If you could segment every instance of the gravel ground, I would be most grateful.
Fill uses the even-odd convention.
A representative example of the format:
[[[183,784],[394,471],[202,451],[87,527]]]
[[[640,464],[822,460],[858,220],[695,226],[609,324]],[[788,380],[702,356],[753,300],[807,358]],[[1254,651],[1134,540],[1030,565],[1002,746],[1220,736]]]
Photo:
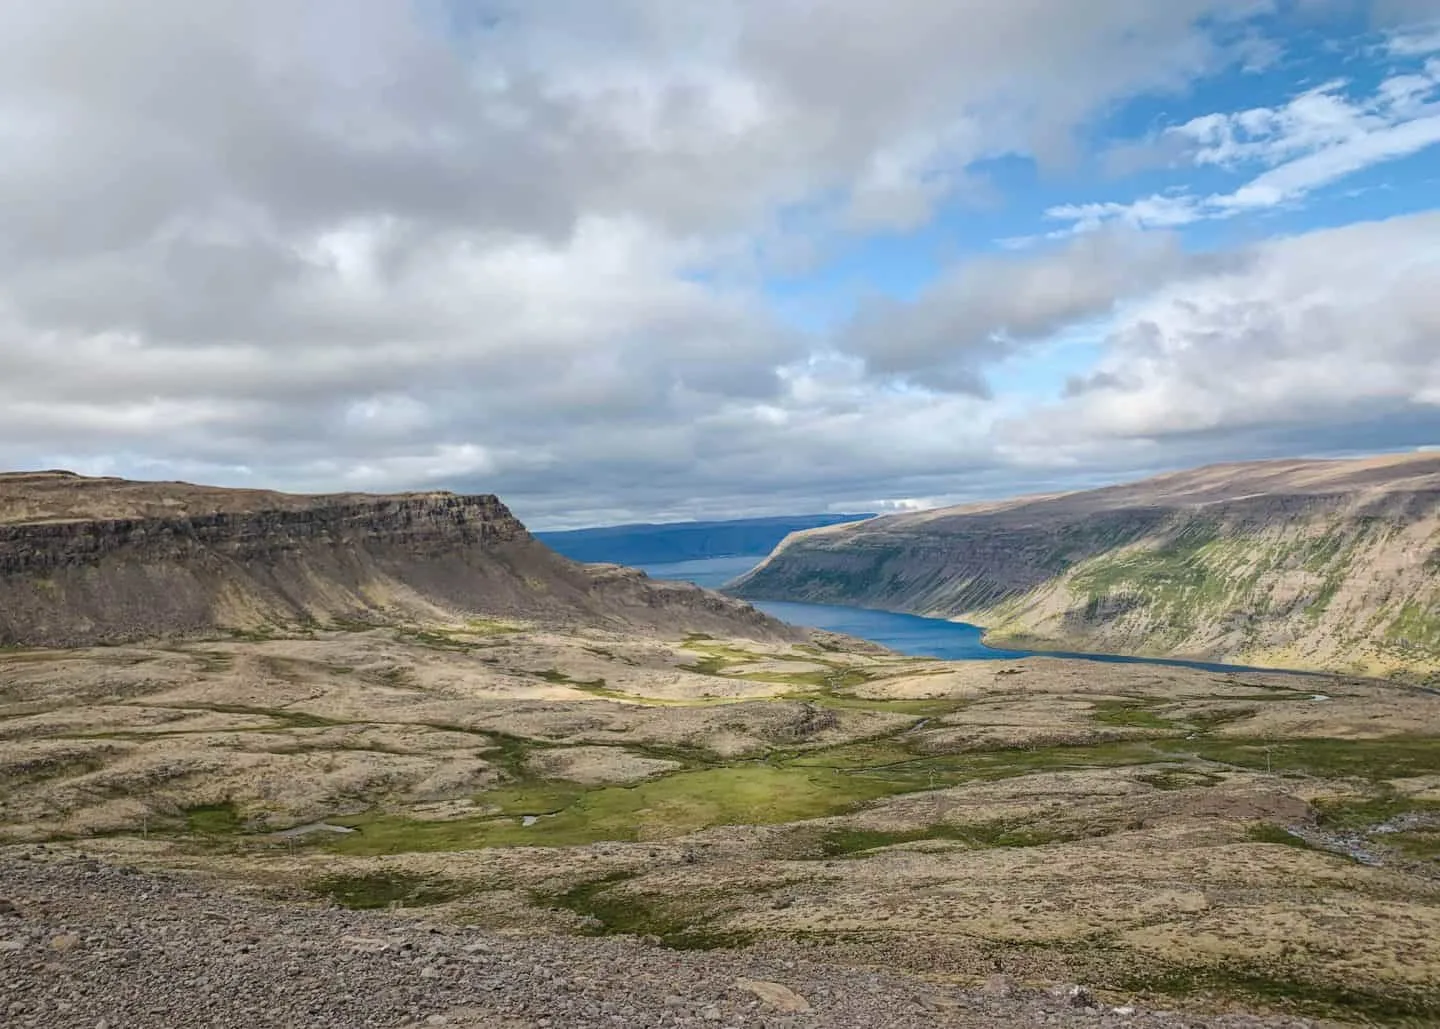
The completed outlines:
[[[570,1027],[894,1027],[1090,1026],[1144,1029],[1275,1029],[1319,1025],[1295,1019],[1186,1015],[1104,1007],[1077,986],[1031,991],[996,976],[984,990],[964,991],[907,977],[742,952],[674,952],[626,939],[527,938],[498,935],[384,912],[359,912],[275,903],[231,895],[187,879],[149,875],[51,851],[14,849],[0,853],[0,1024],[9,1029],[140,1029],[448,1026],[457,1029],[532,1029]]]

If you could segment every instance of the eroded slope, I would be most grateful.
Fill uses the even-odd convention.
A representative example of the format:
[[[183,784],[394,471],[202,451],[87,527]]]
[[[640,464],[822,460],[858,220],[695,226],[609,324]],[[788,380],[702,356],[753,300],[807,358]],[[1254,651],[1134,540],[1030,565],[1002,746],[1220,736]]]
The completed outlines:
[[[461,496],[440,492],[377,496],[358,494],[299,496],[252,490],[228,490],[177,483],[139,483],[51,472],[0,475],[0,644],[74,645],[227,629],[256,630],[278,625],[326,625],[376,620],[444,621],[467,615],[510,616],[633,627],[679,635],[686,631],[711,631],[768,638],[795,638],[795,632],[744,604],[679,583],[656,583],[626,569],[575,564],[545,548],[494,496]]]
[[[1428,675],[1440,668],[1440,454],[1427,453],[1356,461],[1283,461],[1207,468],[1094,491],[964,506],[797,533],[735,587],[740,596],[871,606],[970,621],[989,627],[993,642],[1140,654],[1205,657],[1250,664]]]

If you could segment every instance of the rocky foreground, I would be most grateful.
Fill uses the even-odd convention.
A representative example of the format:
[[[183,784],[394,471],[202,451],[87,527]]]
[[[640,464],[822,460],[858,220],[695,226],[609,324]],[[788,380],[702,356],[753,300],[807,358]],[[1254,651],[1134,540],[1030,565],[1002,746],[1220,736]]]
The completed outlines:
[[[0,1023],[15,1029],[130,1029],[134,1027],[327,1027],[451,1026],[460,1029],[514,1029],[609,1026],[882,1027],[1096,1026],[1113,1027],[1303,1027],[1319,1023],[1241,1015],[1204,1016],[1145,1011],[1102,1004],[1077,985],[1028,990],[997,974],[982,990],[968,991],[911,978],[787,959],[783,952],[675,952],[630,939],[527,938],[423,921],[401,914],[294,906],[232,895],[184,878],[160,877],[39,848],[13,848],[0,857]]]

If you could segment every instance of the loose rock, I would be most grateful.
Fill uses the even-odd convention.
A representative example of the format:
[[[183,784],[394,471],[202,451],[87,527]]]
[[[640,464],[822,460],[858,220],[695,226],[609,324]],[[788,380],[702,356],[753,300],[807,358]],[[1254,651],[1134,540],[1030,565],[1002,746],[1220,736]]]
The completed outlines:
[[[454,1029],[697,1029],[708,1026],[756,1029],[809,1025],[838,1029],[971,1029],[1103,1026],[1155,1029],[1303,1029],[1305,1021],[1244,1015],[1195,1017],[1134,1010],[1128,1017],[1098,1007],[1084,987],[1064,987],[1053,996],[1020,989],[1004,977],[993,977],[984,991],[956,985],[942,989],[915,978],[821,963],[796,952],[725,951],[677,952],[622,938],[513,937],[431,923],[403,913],[289,906],[232,896],[176,878],[124,872],[100,864],[64,861],[36,848],[30,860],[0,849],[0,877],[14,903],[28,911],[26,936],[0,941],[0,1023],[7,1029],[291,1029],[388,1029],[450,1026]]]
[[[802,996],[780,983],[743,979],[736,979],[736,987],[757,996],[765,1006],[778,1011],[790,1013],[809,1012],[811,1008],[809,1002]]]

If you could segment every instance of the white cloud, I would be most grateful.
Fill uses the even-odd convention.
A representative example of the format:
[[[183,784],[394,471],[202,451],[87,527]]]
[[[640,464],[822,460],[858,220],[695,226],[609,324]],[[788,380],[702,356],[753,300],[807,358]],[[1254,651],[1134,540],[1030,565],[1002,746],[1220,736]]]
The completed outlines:
[[[488,0],[482,20],[471,5],[360,0],[217,0],[197,19],[193,0],[49,0],[0,7],[0,467],[49,466],[305,489],[451,487],[500,490],[539,518],[581,520],[586,512],[722,514],[953,495],[958,475],[971,488],[1002,488],[1015,465],[1084,467],[994,432],[1010,401],[979,399],[987,363],[1198,271],[1173,239],[1114,231],[1014,258],[969,263],[945,275],[914,305],[862,304],[862,318],[834,338],[784,325],[763,280],[774,267],[822,268],[831,244],[926,226],[947,204],[1002,197],[1006,183],[981,179],[974,163],[1020,153],[1060,172],[1097,116],[1141,92],[1183,92],[1201,75],[1274,57],[1250,21],[1270,0],[894,0],[880,15],[871,0],[738,0],[680,7],[669,0]],[[1364,113],[1366,146],[1426,117],[1424,82],[1394,78]],[[1299,123],[1319,125],[1313,109],[1277,112],[1267,138],[1286,162],[1341,155],[1344,139],[1305,149]],[[1183,225],[1190,199],[1168,193],[1135,209],[1134,225]],[[1066,221],[1101,225],[1124,212],[1075,210]],[[1234,146],[1253,142],[1235,122]]]
[[[1051,236],[1088,231],[1112,221],[1143,228],[1175,228],[1206,219],[1221,219],[1297,201],[1358,171],[1420,152],[1440,142],[1440,60],[1430,60],[1418,71],[1388,76],[1369,97],[1348,97],[1345,82],[1333,81],[1300,93],[1284,106],[1204,115],[1165,130],[1166,150],[1197,167],[1215,166],[1236,172],[1259,166],[1265,169],[1233,192],[1199,196],[1186,192],[1152,195],[1134,201],[1057,205],[1045,211],[1048,218],[1071,223]]]
[[[1390,54],[1402,57],[1424,55],[1440,52],[1440,21],[1426,26],[1419,26],[1406,31],[1391,33],[1386,42],[1386,48]]]
[[[1135,229],[1157,229],[1182,227],[1206,217],[1204,204],[1189,196],[1158,194],[1128,203],[1110,202],[1058,205],[1047,209],[1045,213],[1048,218],[1074,223],[1066,229],[1048,234],[1049,238],[1063,238],[1076,233],[1093,231],[1111,222],[1117,222]]]
[[[1116,230],[1076,237],[1062,248],[1011,256],[978,259],[958,265],[939,278],[911,303],[877,300],[865,305],[839,342],[844,350],[863,358],[872,374],[904,378],[935,389],[986,395],[983,366],[1078,321],[1106,313],[1118,301],[1156,287],[1191,266],[1211,260],[1183,254],[1175,237]]]
[[[1111,326],[1107,355],[1089,377],[1074,384],[1070,401],[1001,430],[1015,439],[1037,441],[1062,437],[1098,445],[1109,439],[1152,441],[1291,425],[1308,425],[1312,441],[1335,440],[1354,430],[1354,423],[1379,416],[1423,419],[1440,432],[1440,305],[1433,287],[1440,279],[1440,212],[1305,234],[1255,246],[1243,270],[1184,277],[1125,308]]]

